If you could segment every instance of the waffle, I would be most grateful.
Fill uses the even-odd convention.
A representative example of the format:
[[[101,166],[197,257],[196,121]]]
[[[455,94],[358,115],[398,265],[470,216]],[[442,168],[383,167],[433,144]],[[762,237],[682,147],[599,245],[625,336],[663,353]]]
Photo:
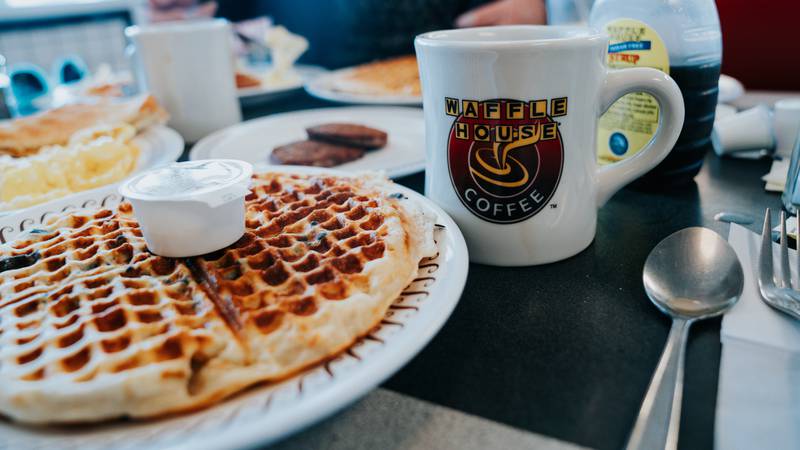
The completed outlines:
[[[120,417],[149,417],[206,406],[257,382],[281,380],[341,352],[376,326],[391,303],[414,277],[419,260],[435,253],[430,215],[401,195],[393,195],[386,179],[264,174],[254,176],[252,189],[246,200],[246,232],[234,245],[202,257],[175,259],[156,256],[147,249],[129,203],[124,202],[115,210],[57,215],[48,225],[0,248],[0,412],[16,420],[35,423],[89,422]]]
[[[421,88],[416,57],[412,55],[407,55],[373,62],[357,66],[343,72],[332,81],[332,88],[336,91],[360,95],[384,95],[415,96],[421,95]]]

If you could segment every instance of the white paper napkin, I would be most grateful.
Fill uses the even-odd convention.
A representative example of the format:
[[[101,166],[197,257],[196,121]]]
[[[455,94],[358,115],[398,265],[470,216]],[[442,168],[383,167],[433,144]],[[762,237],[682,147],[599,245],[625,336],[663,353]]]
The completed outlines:
[[[722,351],[716,415],[715,444],[717,449],[800,449],[800,322],[774,310],[763,303],[758,292],[756,273],[761,236],[733,223],[728,238],[743,265],[745,279],[743,295],[737,304],[723,319],[721,333]],[[777,243],[773,253],[777,257]],[[794,262],[794,251],[789,257]]]
[[[788,173],[790,163],[790,159],[785,159],[781,160],[773,160],[770,172],[761,177],[764,182],[765,180],[765,190],[775,192],[783,192]]]

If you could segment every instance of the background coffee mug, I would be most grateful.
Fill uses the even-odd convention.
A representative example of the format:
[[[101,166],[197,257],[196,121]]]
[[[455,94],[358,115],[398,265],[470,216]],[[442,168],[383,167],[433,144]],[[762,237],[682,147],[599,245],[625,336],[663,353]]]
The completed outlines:
[[[564,259],[585,249],[594,239],[598,210],[616,191],[661,162],[674,145],[683,124],[684,108],[680,90],[670,77],[654,69],[639,68],[609,71],[606,65],[607,36],[587,28],[548,26],[508,26],[430,32],[417,37],[415,43],[422,83],[427,146],[426,193],[455,219],[466,237],[471,261],[506,266],[541,264]],[[630,92],[648,92],[658,100],[661,116],[659,130],[650,144],[633,158],[598,168],[595,144],[598,118],[618,98]]]
[[[241,114],[236,90],[230,26],[224,19],[177,22],[169,22],[129,27],[124,31],[134,46],[133,58],[139,90],[151,92],[170,113],[169,125],[175,129],[189,142],[194,142],[219,129],[241,122]]]

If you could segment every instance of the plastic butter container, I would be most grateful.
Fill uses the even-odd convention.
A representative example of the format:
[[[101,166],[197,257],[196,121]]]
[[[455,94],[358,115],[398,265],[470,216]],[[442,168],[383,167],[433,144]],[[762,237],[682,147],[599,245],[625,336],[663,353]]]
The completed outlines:
[[[210,253],[232,244],[244,234],[245,212],[244,198],[248,193],[253,170],[251,164],[237,160],[199,160],[171,164],[144,172],[133,177],[120,186],[119,193],[132,203],[135,216],[140,225],[149,250],[155,254],[171,257],[186,257]]]

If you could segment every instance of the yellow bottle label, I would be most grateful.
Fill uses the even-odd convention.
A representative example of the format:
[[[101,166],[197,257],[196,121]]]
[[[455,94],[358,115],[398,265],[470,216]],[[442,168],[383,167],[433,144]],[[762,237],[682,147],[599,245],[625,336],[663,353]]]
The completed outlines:
[[[598,129],[598,159],[601,164],[612,163],[632,156],[646,146],[657,130],[659,118],[659,108],[655,97],[645,93],[631,93],[617,100],[600,119]],[[613,21],[606,25],[606,30],[610,38],[608,50],[608,67],[616,69],[635,67],[648,67],[657,69],[669,74],[669,54],[663,41],[656,31],[641,21],[623,18]]]

